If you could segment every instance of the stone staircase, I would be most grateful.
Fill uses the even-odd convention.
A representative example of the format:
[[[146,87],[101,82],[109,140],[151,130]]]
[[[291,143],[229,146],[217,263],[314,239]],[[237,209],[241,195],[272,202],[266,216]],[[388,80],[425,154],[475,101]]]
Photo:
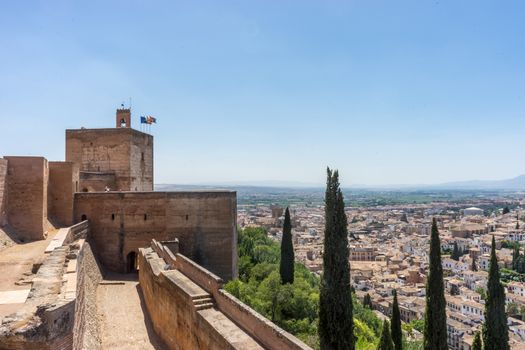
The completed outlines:
[[[209,295],[205,295],[194,297],[192,298],[193,304],[195,308],[197,311],[206,309],[214,307],[214,301],[211,295],[207,294]]]

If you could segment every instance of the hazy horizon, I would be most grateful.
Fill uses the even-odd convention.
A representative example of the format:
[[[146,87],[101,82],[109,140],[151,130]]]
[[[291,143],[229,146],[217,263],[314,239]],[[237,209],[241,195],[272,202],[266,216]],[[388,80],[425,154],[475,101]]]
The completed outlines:
[[[4,2],[0,6],[0,40],[4,53],[0,58],[0,119],[3,133],[0,139],[0,155],[41,155],[51,160],[64,160],[64,128],[113,127],[115,109],[132,98],[133,126],[139,130],[139,115],[152,115],[159,120],[150,130],[155,137],[155,183],[208,183],[274,181],[324,184],[326,165],[339,169],[343,187],[361,184],[369,186],[418,185],[475,180],[502,180],[525,174],[525,162],[521,162],[525,129],[524,2],[448,1],[357,2],[327,1],[181,2],[133,0],[77,2],[55,1]]]

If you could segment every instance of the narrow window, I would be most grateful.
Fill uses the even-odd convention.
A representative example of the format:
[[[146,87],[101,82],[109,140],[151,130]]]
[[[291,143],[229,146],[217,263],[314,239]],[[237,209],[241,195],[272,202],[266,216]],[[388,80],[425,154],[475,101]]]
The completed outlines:
[[[188,220],[189,216],[187,214],[185,218],[187,219],[185,220]]]
[[[144,161],[144,152],[142,152],[141,155],[141,161]]]
[[[144,221],[148,220],[147,219],[147,214],[144,214]]]
[[[115,214],[113,214],[115,213],[111,214],[111,218],[114,222],[115,218]]]

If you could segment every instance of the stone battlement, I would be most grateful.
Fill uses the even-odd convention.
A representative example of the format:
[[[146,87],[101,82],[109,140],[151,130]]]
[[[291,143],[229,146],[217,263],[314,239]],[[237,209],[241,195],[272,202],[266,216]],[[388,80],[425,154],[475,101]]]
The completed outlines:
[[[174,253],[161,242],[153,240],[150,247],[140,249],[139,258],[139,280],[144,296],[145,303],[156,332],[171,349],[265,349],[305,350],[310,348],[301,341],[283,330],[224,290],[222,279],[197,264],[180,253]],[[168,242],[172,247],[175,242]],[[171,311],[166,313],[166,307]]]

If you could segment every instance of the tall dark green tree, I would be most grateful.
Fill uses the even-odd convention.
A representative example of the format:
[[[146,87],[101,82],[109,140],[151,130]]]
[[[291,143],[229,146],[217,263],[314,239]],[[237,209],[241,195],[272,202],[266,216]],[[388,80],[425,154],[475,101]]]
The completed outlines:
[[[394,350],[402,350],[402,333],[400,313],[397,296],[397,291],[393,289],[393,303],[392,307],[391,328],[391,335],[394,345]]]
[[[448,350],[447,339],[446,314],[446,303],[444,295],[444,290],[443,271],[441,259],[441,251],[439,233],[435,217],[432,223],[429,257],[429,270],[426,287],[426,304],[425,317],[424,340],[424,350]]]
[[[295,260],[294,255],[294,251],[292,239],[292,228],[290,214],[287,206],[285,213],[283,228],[283,232],[281,244],[280,274],[282,284],[293,284],[294,280],[294,266]]]
[[[510,211],[509,207],[507,206],[505,207],[504,208],[502,212],[502,214],[508,214]]]
[[[477,265],[476,263],[476,259],[473,255],[472,259],[471,270],[474,271],[478,271]]]
[[[454,241],[452,254],[451,255],[451,259],[458,261],[460,256],[460,252],[456,241]]]
[[[519,245],[516,245],[513,250],[512,261],[512,269],[517,270],[520,256],[520,250]]]
[[[319,313],[319,325],[318,329],[321,349],[348,350],[354,350],[356,339],[353,332],[354,328],[353,319],[353,308],[350,284],[350,272],[348,242],[347,219],[344,209],[344,202],[342,192],[339,187],[339,176],[337,170],[333,171],[327,168],[327,186],[325,196],[325,223],[323,257],[323,271],[320,288]]]
[[[480,333],[479,331],[475,333],[475,336],[473,341],[471,350],[482,350],[482,345]]]
[[[519,214],[517,214],[516,218],[517,222],[516,225],[516,229],[520,229],[519,220]]]
[[[393,343],[390,331],[390,326],[389,321],[385,319],[383,323],[383,326],[381,335],[379,343],[377,347],[377,350],[394,350],[394,343]]]
[[[504,288],[500,280],[500,275],[498,263],[496,255],[496,246],[494,237],[493,235],[492,240],[491,257],[489,267],[489,274],[487,286],[487,296],[485,302],[485,311],[484,316],[485,318],[482,330],[483,336],[484,350],[510,350],[509,341],[507,319],[505,308],[505,295]]]

